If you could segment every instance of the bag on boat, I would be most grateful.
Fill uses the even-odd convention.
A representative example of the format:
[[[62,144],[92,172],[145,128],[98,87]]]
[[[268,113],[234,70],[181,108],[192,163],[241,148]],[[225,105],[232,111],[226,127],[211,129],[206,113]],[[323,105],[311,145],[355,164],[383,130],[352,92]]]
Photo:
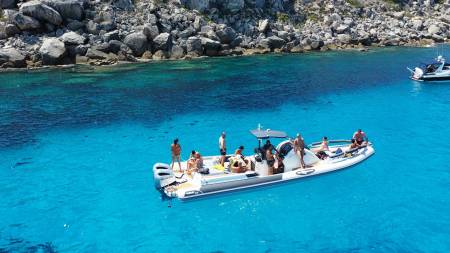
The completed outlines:
[[[201,174],[209,174],[209,168],[202,168],[198,169],[198,172]]]

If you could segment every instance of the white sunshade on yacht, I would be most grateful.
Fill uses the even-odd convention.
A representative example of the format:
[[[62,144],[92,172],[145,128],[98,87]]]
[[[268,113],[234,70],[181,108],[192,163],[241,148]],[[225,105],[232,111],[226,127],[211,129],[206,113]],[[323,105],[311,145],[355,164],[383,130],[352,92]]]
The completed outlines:
[[[277,138],[286,138],[287,136],[287,134],[285,132],[281,131],[266,129],[267,130],[259,129],[253,129],[255,130],[250,130],[251,134],[253,134],[256,138],[260,139]]]

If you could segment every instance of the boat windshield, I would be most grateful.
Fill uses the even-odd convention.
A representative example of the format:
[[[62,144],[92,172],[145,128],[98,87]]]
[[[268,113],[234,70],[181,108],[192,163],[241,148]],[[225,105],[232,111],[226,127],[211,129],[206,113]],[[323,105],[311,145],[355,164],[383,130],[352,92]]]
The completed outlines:
[[[421,69],[424,70],[425,73],[432,73],[437,71],[440,70],[441,66],[446,64],[444,62],[434,61],[435,62],[427,63],[421,63],[420,66]]]

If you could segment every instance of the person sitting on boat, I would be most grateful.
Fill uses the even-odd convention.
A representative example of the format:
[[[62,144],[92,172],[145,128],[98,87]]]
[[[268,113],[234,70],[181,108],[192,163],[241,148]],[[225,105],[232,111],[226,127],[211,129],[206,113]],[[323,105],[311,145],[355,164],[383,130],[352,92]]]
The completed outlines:
[[[195,150],[192,150],[190,155],[189,158],[190,159],[194,158],[195,160],[195,156],[196,152]]]
[[[304,140],[300,134],[301,133],[297,133],[296,137],[293,142],[294,150],[296,154],[300,157],[301,167],[304,168],[306,167],[304,160],[304,156],[305,152],[304,153],[305,145]]]
[[[187,171],[186,171],[188,175],[192,175],[193,172],[198,172],[199,170],[199,169],[203,168],[203,160],[201,154],[198,152],[193,151],[194,153],[194,155],[190,157],[187,167]]]
[[[225,142],[226,133],[224,132],[222,132],[221,136],[219,138],[219,151],[221,156],[220,161],[220,163],[223,167],[225,162],[226,156],[226,140]]]
[[[242,159],[243,161],[245,158],[245,156],[243,154],[244,146],[240,146],[237,150],[236,148],[235,155],[235,156]]]
[[[276,157],[277,163],[275,168],[273,172],[273,174],[277,174],[285,172],[284,171],[284,167],[283,158],[279,155],[277,153]]]
[[[199,169],[203,168],[203,159],[200,153],[198,152],[196,152],[195,155],[195,164],[197,169]]]
[[[269,169],[269,173],[267,174],[271,175],[273,174],[273,173],[275,162],[275,158],[272,152],[272,147],[270,147],[266,150],[266,154],[265,152],[267,162]]]
[[[186,169],[188,173],[189,175],[189,173],[192,169],[196,168],[196,151],[194,150],[193,149],[190,155],[189,160],[187,162],[187,169]]]
[[[243,154],[244,147],[242,146],[241,146],[235,151],[235,155],[232,159],[230,164],[231,168],[231,171],[235,173],[242,173],[246,171],[250,168],[250,160],[246,159],[244,155]]]
[[[353,135],[353,139],[355,139],[357,144],[359,145],[363,145],[364,142],[368,142],[368,139],[365,133],[360,129],[358,129]]]
[[[314,148],[314,152],[318,153],[322,151],[329,151],[328,140],[328,139],[325,135],[322,139],[322,142],[319,148],[315,149]]]
[[[182,171],[180,159],[181,155],[181,146],[180,146],[178,138],[176,138],[171,145],[172,161],[171,167],[173,171],[173,167],[176,159],[178,162],[180,172],[181,171]]]
[[[355,139],[351,139],[351,143],[349,147],[349,150],[351,150],[359,147],[360,146],[356,141]]]

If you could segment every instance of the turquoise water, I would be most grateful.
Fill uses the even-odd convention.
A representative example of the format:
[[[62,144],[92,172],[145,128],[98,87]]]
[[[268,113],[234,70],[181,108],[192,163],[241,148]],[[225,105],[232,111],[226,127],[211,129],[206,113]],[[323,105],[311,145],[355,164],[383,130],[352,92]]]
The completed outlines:
[[[86,68],[25,73],[1,74],[0,95],[0,252],[450,252],[450,145],[448,141],[450,134],[450,87],[448,83],[432,84],[419,83],[408,80],[406,68],[435,55],[435,48],[398,48],[369,51],[365,53],[349,52],[226,58],[125,66],[93,70]],[[169,145],[173,138],[180,137],[184,159],[192,148],[210,156],[217,153],[217,140],[221,131],[227,131],[228,147],[246,146],[247,155],[256,142],[247,131],[259,123],[268,128],[286,130],[291,136],[300,131],[308,142],[318,141],[324,134],[331,138],[349,138],[355,129],[362,128],[374,143],[377,154],[356,167],[291,184],[222,196],[186,203],[174,201],[171,208],[153,188],[151,166],[159,161],[170,162]]]

